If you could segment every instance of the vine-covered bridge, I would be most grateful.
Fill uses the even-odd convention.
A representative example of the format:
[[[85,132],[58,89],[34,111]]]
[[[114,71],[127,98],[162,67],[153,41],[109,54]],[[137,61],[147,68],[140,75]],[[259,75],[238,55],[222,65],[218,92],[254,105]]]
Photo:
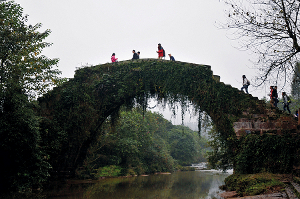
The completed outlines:
[[[210,66],[189,63],[152,59],[140,59],[140,60],[111,63],[78,69],[75,74],[74,78],[55,88],[50,92],[38,99],[40,106],[39,113],[43,118],[43,128],[50,132],[57,134],[57,139],[61,139],[61,146],[58,152],[52,154],[53,158],[51,162],[55,170],[60,171],[70,170],[74,172],[76,168],[82,164],[90,147],[101,133],[101,125],[109,118],[114,121],[121,106],[125,105],[131,107],[136,103],[146,106],[148,97],[155,96],[159,99],[167,99],[172,102],[176,101],[184,104],[188,100],[193,104],[197,111],[205,111],[211,118],[216,126],[218,135],[224,142],[224,146],[229,147],[241,137],[247,134],[271,134],[282,135],[286,133],[297,133],[297,121],[291,116],[273,107],[259,99],[221,82],[219,77],[214,75]],[[63,131],[67,136],[61,136]]]

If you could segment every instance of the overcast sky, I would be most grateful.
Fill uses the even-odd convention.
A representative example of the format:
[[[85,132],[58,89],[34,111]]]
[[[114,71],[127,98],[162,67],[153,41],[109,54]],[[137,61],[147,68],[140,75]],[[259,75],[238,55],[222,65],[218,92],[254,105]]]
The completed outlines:
[[[46,41],[53,43],[51,47],[45,49],[43,53],[50,58],[60,58],[59,69],[63,72],[62,76],[72,78],[76,67],[88,64],[96,65],[110,62],[111,53],[115,53],[119,61],[131,59],[133,49],[141,52],[140,58],[157,58],[157,44],[161,43],[167,53],[171,53],[178,61],[210,65],[215,75],[221,76],[221,81],[240,89],[242,85],[242,75],[245,74],[250,80],[254,79],[256,72],[249,61],[251,54],[245,51],[240,51],[234,46],[238,46],[237,42],[229,39],[227,30],[218,29],[218,23],[226,20],[225,12],[226,6],[218,0],[145,0],[141,1],[133,0],[86,0],[82,1],[60,0],[14,0],[24,8],[24,13],[29,15],[29,24],[43,23],[41,31],[49,28],[52,32]],[[261,98],[268,95],[269,91],[263,87],[257,89],[250,85],[249,92],[255,96]]]

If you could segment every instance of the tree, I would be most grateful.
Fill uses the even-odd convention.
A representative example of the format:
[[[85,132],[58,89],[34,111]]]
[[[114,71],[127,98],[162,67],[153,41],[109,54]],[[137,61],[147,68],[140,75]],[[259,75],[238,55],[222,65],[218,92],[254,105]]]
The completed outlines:
[[[228,12],[228,20],[224,27],[234,30],[235,38],[241,40],[241,47],[245,49],[253,51],[258,57],[256,64],[259,70],[259,75],[257,78],[259,85],[269,79],[277,81],[280,79],[285,81],[289,80],[290,76],[293,72],[295,63],[299,60],[299,54],[300,50],[299,41],[300,33],[299,24],[299,18],[300,0],[224,0],[226,4],[230,5]]]
[[[47,179],[50,166],[47,160],[47,156],[44,152],[43,148],[40,147],[40,142],[41,136],[39,130],[39,121],[33,110],[33,104],[29,102],[27,96],[22,93],[20,88],[16,88],[13,90],[11,89],[7,91],[5,97],[6,97],[2,112],[0,112],[0,160],[1,164],[0,175],[0,190],[2,194],[8,191],[15,191],[26,192],[32,190],[32,188],[37,188]]]
[[[300,63],[298,62],[295,67],[295,72],[294,72],[291,86],[292,92],[293,97],[298,100],[300,99]]]
[[[147,111],[143,113],[140,109],[134,109],[131,111],[120,111],[120,117],[114,128],[111,128],[110,123],[105,123],[102,135],[98,142],[90,149],[90,153],[85,162],[87,170],[91,170],[89,167],[95,168],[110,165],[114,165],[121,166],[124,170],[124,174],[134,174],[153,173],[159,171],[172,171],[175,162],[169,153],[166,140],[162,138],[167,136],[166,126],[172,125],[169,121],[165,120],[161,115]]]
[[[50,34],[49,29],[41,33],[37,31],[41,24],[26,26],[27,16],[22,17],[22,8],[17,4],[12,1],[0,2],[0,160],[1,164],[0,175],[1,176],[0,185],[1,193],[9,191],[29,191],[40,186],[43,181],[46,180],[50,166],[47,160],[47,155],[41,145],[41,134],[39,128],[39,119],[34,112],[34,103],[28,100],[46,91],[50,86],[60,81],[57,75],[61,72],[51,68],[58,63],[58,59],[50,59],[41,54],[42,49],[51,45],[51,44],[42,41]]]
[[[56,69],[53,69],[53,65],[58,64],[58,59],[50,59],[43,55],[41,55],[43,48],[51,46],[51,44],[43,41],[51,32],[49,29],[41,33],[36,30],[42,27],[40,23],[33,26],[31,25],[26,25],[28,15],[22,16],[22,8],[17,4],[12,1],[0,3],[0,79],[0,87],[1,99],[3,103],[5,92],[11,84],[19,84],[29,97],[41,94],[47,91],[51,85],[58,83],[60,79],[56,76],[62,73]]]

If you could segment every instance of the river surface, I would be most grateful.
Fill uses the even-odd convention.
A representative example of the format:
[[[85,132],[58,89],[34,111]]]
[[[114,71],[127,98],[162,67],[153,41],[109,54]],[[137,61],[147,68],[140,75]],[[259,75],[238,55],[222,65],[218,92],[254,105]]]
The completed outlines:
[[[170,174],[159,174],[146,176],[142,176],[123,178],[111,178],[103,179],[99,181],[91,183],[93,181],[69,181],[65,184],[53,184],[46,194],[48,199],[125,199],[198,199],[203,198],[208,199],[215,198],[219,198],[217,194],[223,191],[219,190],[219,186],[224,184],[224,179],[232,173],[224,173],[211,170],[209,171],[195,171],[177,172]]]

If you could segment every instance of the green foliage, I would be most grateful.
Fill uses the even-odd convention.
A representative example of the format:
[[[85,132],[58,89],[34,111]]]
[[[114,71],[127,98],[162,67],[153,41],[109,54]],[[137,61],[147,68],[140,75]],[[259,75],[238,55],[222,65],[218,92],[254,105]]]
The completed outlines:
[[[51,44],[42,41],[50,34],[49,29],[41,33],[37,31],[41,24],[26,26],[27,16],[22,16],[23,9],[17,4],[12,1],[0,2],[0,161],[2,165],[0,172],[0,189],[1,193],[11,191],[29,192],[33,189],[39,188],[43,182],[47,179],[50,166],[47,160],[49,158],[42,147],[41,140],[41,135],[39,129],[39,119],[34,112],[38,107],[36,103],[30,103],[28,99],[41,94],[48,90],[50,85],[54,85],[58,79],[59,71],[51,68],[58,63],[58,59],[50,59],[41,54],[42,50]]]
[[[190,165],[193,163],[203,162],[207,160],[204,158],[205,150],[200,150],[206,148],[205,146],[207,142],[204,138],[199,137],[196,133],[190,130],[189,128],[181,126],[176,126],[170,130],[168,141],[170,144],[170,148],[171,156],[181,165]]]
[[[160,171],[172,170],[173,164],[173,160],[164,144],[165,144],[164,140],[155,135],[157,132],[163,128],[157,120],[161,120],[161,116],[159,115],[148,112],[144,113],[144,118],[142,112],[137,109],[131,112],[125,111],[120,111],[120,118],[113,128],[111,127],[109,122],[104,125],[102,134],[99,138],[97,143],[90,151],[90,155],[87,161],[87,167],[95,168],[113,164],[116,165],[120,165],[126,170],[124,175],[131,174],[139,174]]]
[[[165,119],[159,114],[148,111],[144,112],[140,109],[134,109],[131,111],[121,111],[119,120],[114,127],[111,127],[109,122],[103,126],[103,131],[102,136],[100,136],[96,145],[89,150],[89,155],[85,162],[86,173],[92,172],[94,168],[103,167],[107,165],[119,165],[124,169],[122,175],[134,175],[138,174],[173,171],[175,166],[176,162],[180,164],[183,162],[187,164],[195,163],[200,158],[204,159],[203,155],[205,139],[202,139],[200,143],[197,133],[185,127],[175,126]],[[181,147],[180,152],[183,157],[176,157],[172,156],[172,151],[177,151],[176,147]],[[192,150],[189,145],[193,143]],[[184,156],[189,157],[188,161]],[[184,143],[179,145],[180,141]],[[181,137],[185,141],[180,140]]]
[[[0,154],[1,168],[0,172],[1,178],[0,182],[1,192],[14,191],[29,191],[33,188],[37,188],[41,186],[41,183],[47,179],[50,166],[47,161],[47,157],[40,145],[40,136],[38,119],[34,114],[32,105],[28,101],[27,96],[20,92],[20,88],[11,92],[7,91],[5,102],[3,105],[3,111],[0,112]]]
[[[265,171],[273,173],[291,173],[293,169],[293,165],[298,165],[297,160],[300,158],[296,156],[299,150],[300,138],[298,135],[292,135],[287,133],[282,136],[276,135],[270,135],[266,134],[262,135],[248,135],[243,137],[239,140],[236,155],[236,164],[234,168],[237,173],[242,173],[246,174],[253,173],[257,173]]]
[[[219,169],[225,170],[234,168],[233,167],[233,163],[236,161],[231,161],[229,160],[234,159],[235,154],[233,150],[232,146],[236,147],[236,144],[237,140],[234,140],[229,146],[226,141],[225,143],[224,141],[216,129],[217,128],[214,124],[209,132],[209,136],[210,138],[208,143],[212,150],[207,152],[209,167]]]
[[[267,173],[260,173],[256,174],[235,174],[231,175],[225,179],[225,185],[226,189],[232,191],[236,191],[239,195],[240,196],[250,196],[262,194],[268,191],[281,190],[285,187],[284,183],[280,182],[277,177],[273,174]]]
[[[177,165],[175,169],[179,171],[195,171],[196,170],[195,167],[185,166]]]
[[[54,84],[60,80],[57,76],[62,72],[52,69],[52,66],[57,64],[58,59],[50,59],[43,55],[41,53],[44,48],[49,46],[52,44],[42,41],[50,34],[50,30],[41,33],[37,31],[41,26],[41,24],[31,25],[26,25],[28,15],[22,16],[23,9],[17,4],[12,1],[8,1],[0,3],[0,70],[1,82],[0,87],[1,95],[9,88],[11,84],[19,83],[24,90],[31,96],[39,95],[46,92],[51,85],[56,85]]]
[[[107,166],[100,168],[96,169],[97,173],[95,175],[96,178],[105,177],[115,177],[120,176],[122,168],[120,166],[110,165],[111,166]]]

